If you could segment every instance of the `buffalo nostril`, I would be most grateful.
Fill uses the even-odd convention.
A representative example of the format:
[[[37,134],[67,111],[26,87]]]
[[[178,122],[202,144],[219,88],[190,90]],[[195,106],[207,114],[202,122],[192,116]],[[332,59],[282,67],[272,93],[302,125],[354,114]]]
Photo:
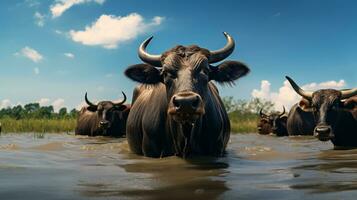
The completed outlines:
[[[197,108],[199,105],[200,101],[198,96],[196,96],[194,100],[193,100],[191,105],[192,105],[193,108]]]
[[[100,125],[108,125],[110,123],[106,121],[102,121],[101,120]]]
[[[174,106],[178,108],[180,107],[180,103],[179,102],[176,98],[175,96],[174,96],[172,101]]]
[[[322,141],[326,141],[334,137],[332,131],[331,127],[330,126],[326,126],[322,125],[323,126],[317,126],[314,131],[314,136],[318,138],[318,139]]]

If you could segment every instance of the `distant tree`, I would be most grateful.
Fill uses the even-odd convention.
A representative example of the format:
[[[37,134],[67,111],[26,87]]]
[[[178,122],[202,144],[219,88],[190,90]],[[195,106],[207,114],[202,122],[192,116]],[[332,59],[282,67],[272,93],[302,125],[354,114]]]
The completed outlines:
[[[76,109],[72,109],[69,114],[70,117],[72,118],[76,118],[78,115],[78,111]]]
[[[26,104],[24,107],[25,111],[28,115],[28,113],[33,113],[39,110],[40,108],[40,107],[39,103],[28,103],[30,104]]]
[[[223,97],[222,100],[225,107],[228,113],[234,112],[242,114],[255,114],[259,113],[260,109],[263,107],[264,111],[268,112],[272,110],[274,106],[273,102],[257,98],[252,99],[248,101],[249,100],[244,100],[238,99],[240,100],[236,100],[231,96],[227,96],[229,97]]]
[[[55,113],[54,112],[53,106],[42,106],[44,107],[40,107],[40,109],[34,113],[34,117],[36,118],[43,119],[49,119],[53,117],[51,116]]]
[[[40,106],[39,103],[30,103],[28,104],[27,104],[23,107],[19,105],[13,107],[9,107],[0,109],[0,118],[5,118],[22,119],[26,118],[27,119],[48,119],[52,118],[57,119],[76,118],[78,114],[77,110],[73,109],[68,113],[66,108],[64,107],[60,109],[58,113],[55,113],[54,110],[53,106]]]
[[[21,119],[25,117],[25,112],[21,105],[16,105],[18,106],[15,106],[12,108],[10,116],[18,120],[19,119]]]
[[[274,107],[274,103],[273,102],[258,98],[255,98],[251,100],[248,105],[248,110],[249,110],[254,113],[260,113],[258,112],[262,109],[266,112],[270,112],[272,111]]]
[[[65,118],[67,115],[67,108],[64,107],[60,109],[58,114],[60,118]]]
[[[233,96],[226,96],[228,97],[223,97],[222,100],[225,108],[228,113],[233,112],[236,108],[236,104],[234,100]]]

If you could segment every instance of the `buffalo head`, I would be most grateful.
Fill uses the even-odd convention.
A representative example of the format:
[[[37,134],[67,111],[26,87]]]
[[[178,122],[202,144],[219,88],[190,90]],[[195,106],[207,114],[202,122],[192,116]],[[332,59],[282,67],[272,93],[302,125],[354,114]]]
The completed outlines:
[[[182,124],[191,124],[197,119],[205,114],[205,104],[211,103],[208,99],[216,98],[208,91],[210,87],[208,83],[213,80],[222,84],[226,83],[230,84],[234,81],[248,73],[249,69],[245,64],[235,61],[225,61],[217,66],[210,65],[223,60],[233,52],[235,45],[233,38],[225,32],[224,34],[227,40],[226,45],[221,49],[215,51],[211,51],[194,45],[190,46],[177,46],[160,55],[154,55],[147,53],[146,48],[153,37],[148,38],[140,45],[138,53],[141,59],[146,64],[139,64],[131,66],[126,70],[125,74],[133,80],[145,84],[157,84],[161,83],[165,85],[166,89],[168,104],[167,112],[172,119]]]
[[[262,107],[259,113],[260,117],[259,121],[257,125],[258,133],[264,135],[270,134],[272,132],[271,129],[272,128],[271,125],[272,125],[270,120],[269,115],[268,115],[264,113],[263,114],[263,109]]]
[[[290,83],[293,88],[303,99],[299,103],[299,107],[303,110],[309,112],[313,112],[316,119],[316,125],[314,130],[314,134],[318,139],[322,141],[326,141],[335,137],[334,132],[338,115],[338,111],[348,111],[354,108],[350,105],[352,101],[348,101],[344,102],[344,100],[356,95],[357,95],[357,88],[346,90],[325,89],[321,89],[313,92],[305,91],[298,86],[291,78],[286,76],[287,79]]]
[[[87,93],[85,93],[85,101],[88,105],[87,110],[96,114],[96,118],[97,118],[96,122],[97,124],[95,126],[102,130],[106,130],[112,126],[112,122],[119,118],[120,112],[126,109],[127,108],[124,104],[126,100],[126,96],[124,92],[122,92],[124,99],[121,101],[116,103],[111,101],[101,101],[96,104],[91,102],[92,101],[88,100]]]
[[[285,107],[283,107],[283,111],[281,112],[275,112],[268,114],[263,113],[263,109],[261,109],[259,113],[260,117],[260,120],[258,124],[258,130],[259,134],[266,134],[273,133],[279,135],[285,131],[286,127],[285,128],[287,118],[285,115]]]

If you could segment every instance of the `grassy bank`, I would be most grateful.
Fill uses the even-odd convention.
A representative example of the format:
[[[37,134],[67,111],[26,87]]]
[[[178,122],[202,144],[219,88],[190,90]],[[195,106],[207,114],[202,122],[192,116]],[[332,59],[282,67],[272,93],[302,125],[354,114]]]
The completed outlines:
[[[30,132],[47,133],[51,133],[70,132],[74,131],[76,124],[76,119],[71,118],[69,119],[22,119],[18,120],[10,118],[2,118],[4,119],[0,119],[0,121],[2,125],[2,132],[5,133],[15,133]]]
[[[4,118],[0,120],[2,127],[2,133],[21,133],[26,132],[49,133],[73,132],[75,128],[76,124],[76,119],[71,118],[69,119],[22,119],[18,120],[10,118]],[[256,126],[258,118],[256,115],[239,115],[236,113],[230,113],[231,129],[233,133],[249,133],[256,132]]]
[[[257,128],[258,116],[254,114],[243,114],[236,112],[232,112],[228,114],[231,122],[231,131],[234,133],[250,133],[257,132]]]

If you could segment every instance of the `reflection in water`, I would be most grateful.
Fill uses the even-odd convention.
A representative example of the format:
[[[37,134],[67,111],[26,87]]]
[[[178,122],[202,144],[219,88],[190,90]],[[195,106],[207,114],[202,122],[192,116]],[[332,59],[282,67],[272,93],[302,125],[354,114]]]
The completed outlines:
[[[221,159],[204,157],[195,159],[185,160],[175,157],[164,159],[146,159],[146,161],[120,165],[126,172],[133,173],[146,173],[150,174],[152,179],[160,181],[156,186],[150,189],[130,189],[121,192],[124,195],[135,197],[141,197],[145,196],[149,199],[185,199],[189,198],[202,199],[212,198],[214,199],[225,191],[229,189],[225,184],[225,180],[219,180],[213,179],[228,173],[228,171],[224,170],[229,165]]]
[[[312,172],[316,173],[310,173],[310,177],[305,178],[305,182],[297,183],[290,186],[294,189],[304,189],[309,190],[313,193],[339,192],[342,191],[357,190],[357,182],[356,178],[357,170],[357,149],[353,150],[330,150],[322,151],[316,154],[316,158],[313,160],[309,160],[305,163],[299,166],[294,167],[295,170]]]
[[[233,199],[294,199],[310,197],[314,199],[354,199],[357,192],[357,150],[333,150],[331,143],[322,143],[311,137],[291,137],[279,138],[254,134],[232,135],[227,156],[222,158],[203,157],[185,160],[175,157],[159,159],[144,158],[130,153],[126,140],[122,138],[116,139],[99,137],[91,138],[83,136],[79,137],[66,134],[43,134],[39,136],[32,134],[12,134],[0,136],[0,199],[59,199]]]

